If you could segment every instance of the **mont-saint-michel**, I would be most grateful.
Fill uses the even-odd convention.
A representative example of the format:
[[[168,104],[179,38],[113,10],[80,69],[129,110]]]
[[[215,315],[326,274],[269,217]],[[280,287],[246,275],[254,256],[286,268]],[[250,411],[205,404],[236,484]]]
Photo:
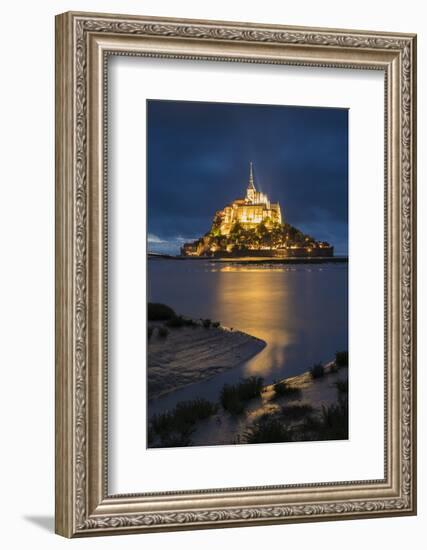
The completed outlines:
[[[302,258],[333,257],[335,248],[325,241],[318,241],[313,237],[304,233],[285,221],[283,212],[279,202],[271,202],[269,197],[258,189],[255,180],[253,162],[249,163],[249,176],[245,196],[234,200],[223,208],[215,213],[210,230],[203,236],[193,242],[185,243],[181,249],[181,255],[185,257],[237,257],[242,256],[292,258]]]

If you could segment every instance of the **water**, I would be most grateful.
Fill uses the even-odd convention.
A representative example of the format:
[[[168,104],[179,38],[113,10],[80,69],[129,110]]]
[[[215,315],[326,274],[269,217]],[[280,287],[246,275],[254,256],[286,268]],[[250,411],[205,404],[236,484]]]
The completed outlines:
[[[267,342],[267,346],[257,355],[239,366],[212,379],[189,386],[150,403],[149,414],[173,407],[178,401],[200,397],[216,400],[224,382],[233,382],[242,377],[253,375],[262,376],[266,384],[307,371],[315,362],[326,362],[332,359],[336,351],[348,349],[348,267],[346,263],[305,264],[247,263],[216,262],[208,260],[178,260],[150,259],[148,263],[148,301],[167,303],[178,313],[194,318],[207,318],[220,321],[222,325],[244,331]]]

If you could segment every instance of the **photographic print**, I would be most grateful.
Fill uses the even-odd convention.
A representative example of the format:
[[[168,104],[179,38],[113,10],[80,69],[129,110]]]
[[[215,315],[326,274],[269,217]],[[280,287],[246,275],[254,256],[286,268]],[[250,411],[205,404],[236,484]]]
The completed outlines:
[[[417,511],[416,366],[416,80],[417,36],[409,33],[320,28],[67,11],[55,19],[55,531],[66,538],[415,515]]]
[[[147,270],[147,448],[347,440],[348,436],[348,110],[340,108],[147,100],[147,235],[148,247]]]

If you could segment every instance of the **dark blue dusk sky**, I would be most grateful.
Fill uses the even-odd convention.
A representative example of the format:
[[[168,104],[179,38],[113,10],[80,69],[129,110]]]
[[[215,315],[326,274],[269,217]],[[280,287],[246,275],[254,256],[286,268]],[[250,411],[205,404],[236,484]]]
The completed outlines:
[[[348,111],[344,109],[149,100],[147,103],[148,179],[148,219],[149,249],[158,252],[178,253],[182,242],[198,238],[209,230],[215,212],[235,199],[244,197],[248,181],[249,161],[254,163],[255,186],[267,194],[272,202],[280,202],[283,219],[319,240],[325,240],[334,245],[336,254],[348,254]]]

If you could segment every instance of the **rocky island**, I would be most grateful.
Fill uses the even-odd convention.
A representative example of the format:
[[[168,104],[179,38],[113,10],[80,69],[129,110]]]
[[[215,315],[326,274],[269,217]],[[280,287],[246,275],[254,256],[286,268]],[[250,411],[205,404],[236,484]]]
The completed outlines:
[[[271,202],[267,195],[257,190],[255,186],[252,162],[250,163],[248,184],[245,197],[233,201],[222,209],[216,212],[210,229],[206,234],[195,241],[184,244],[181,249],[181,255],[185,257],[234,257],[245,256],[291,258],[295,257],[300,258],[333,257],[334,253],[333,246],[326,242],[315,240],[312,236],[305,234],[295,227],[284,221],[280,204]]]

